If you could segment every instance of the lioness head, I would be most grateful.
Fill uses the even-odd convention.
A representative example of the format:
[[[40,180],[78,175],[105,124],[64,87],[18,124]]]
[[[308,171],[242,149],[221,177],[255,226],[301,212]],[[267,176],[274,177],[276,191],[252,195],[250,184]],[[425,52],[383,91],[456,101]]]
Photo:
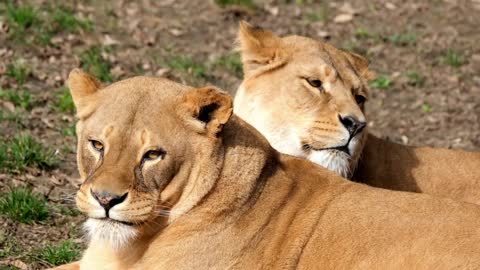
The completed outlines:
[[[213,180],[220,170],[222,154],[219,134],[232,112],[232,100],[228,95],[212,87],[193,89],[164,79],[145,77],[137,77],[118,82],[105,87],[95,78],[79,70],[75,70],[70,73],[68,82],[77,110],[79,120],[77,124],[78,144],[77,158],[79,170],[83,183],[76,197],[77,207],[90,218],[86,221],[86,228],[93,239],[105,241],[116,247],[121,247],[133,239],[157,232],[161,228],[193,207],[213,185]]]
[[[373,77],[373,73],[368,70],[368,61],[356,54],[340,50],[328,44],[304,37],[296,36],[279,37],[270,32],[241,22],[238,37],[245,77],[235,97],[234,112],[261,132],[278,151],[295,156],[303,157],[340,174],[345,177],[350,177],[357,163],[366,138],[366,120],[363,111],[365,102],[368,98],[367,81]]]

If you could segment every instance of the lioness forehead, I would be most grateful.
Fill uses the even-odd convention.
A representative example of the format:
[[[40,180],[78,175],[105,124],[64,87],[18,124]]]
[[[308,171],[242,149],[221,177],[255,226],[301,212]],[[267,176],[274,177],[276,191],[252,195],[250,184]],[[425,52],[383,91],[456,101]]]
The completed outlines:
[[[290,60],[304,67],[318,68],[322,65],[327,65],[333,68],[337,73],[338,78],[342,80],[347,88],[355,89],[359,91],[365,91],[361,89],[364,83],[342,51],[326,43],[309,38],[300,36],[287,36],[282,39],[285,45],[291,54]]]
[[[190,87],[173,82],[166,79],[150,77],[135,77],[114,83],[100,90],[95,96],[96,104],[94,111],[86,121],[89,130],[101,130],[108,125],[114,125],[117,129],[129,129],[133,127],[144,127],[157,129],[162,124],[168,122],[173,122],[175,107],[182,95],[190,89]]]

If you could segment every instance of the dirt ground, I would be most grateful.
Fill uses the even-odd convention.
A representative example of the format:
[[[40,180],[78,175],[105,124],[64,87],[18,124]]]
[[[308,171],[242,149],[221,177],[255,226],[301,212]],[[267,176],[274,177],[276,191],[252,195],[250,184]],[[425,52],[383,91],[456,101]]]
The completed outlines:
[[[0,136],[4,141],[18,134],[29,134],[53,150],[59,162],[54,168],[42,169],[32,166],[16,171],[0,170],[0,192],[7,192],[14,186],[29,186],[46,198],[54,213],[46,220],[29,225],[13,221],[0,215],[0,269],[39,269],[53,265],[34,254],[43,246],[70,239],[81,248],[84,244],[80,227],[83,217],[72,211],[65,215],[64,208],[73,209],[73,198],[78,182],[75,160],[75,138],[72,133],[74,114],[71,110],[59,110],[58,99],[65,87],[64,82],[69,71],[76,67],[84,67],[109,82],[139,74],[164,76],[195,86],[214,83],[233,94],[242,79],[237,55],[232,51],[239,21],[243,19],[271,30],[280,35],[304,35],[321,40],[326,40],[339,47],[365,55],[379,76],[370,89],[371,97],[367,104],[370,131],[379,136],[407,144],[475,150],[480,150],[480,11],[480,0],[381,1],[377,0],[333,1],[284,0],[254,1],[253,6],[231,5],[221,7],[213,1],[159,0],[125,1],[62,1],[33,0],[11,3],[15,6],[30,5],[37,11],[39,20],[20,31],[9,17],[6,3],[0,3],[0,88],[16,91],[23,89],[31,94],[33,100],[24,108],[7,98],[0,96],[0,111],[13,117],[0,117]],[[50,15],[60,8],[70,10],[79,21],[87,23],[76,28],[69,29],[62,27],[47,31]],[[11,66],[25,66],[26,80],[20,83],[19,77],[11,74]]]

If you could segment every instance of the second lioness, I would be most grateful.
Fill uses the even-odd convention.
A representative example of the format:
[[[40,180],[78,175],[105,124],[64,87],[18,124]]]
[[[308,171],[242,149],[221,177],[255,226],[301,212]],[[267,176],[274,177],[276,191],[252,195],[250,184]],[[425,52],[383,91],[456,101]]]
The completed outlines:
[[[279,37],[268,31],[252,27],[246,23],[241,23],[239,33],[240,49],[244,66],[245,77],[236,95],[234,109],[235,113],[254,126],[267,138],[274,148],[281,152],[308,159],[342,175],[373,186],[397,190],[428,193],[480,204],[480,153],[423,147],[410,147],[385,141],[368,134],[365,128],[364,103],[368,98],[367,81],[373,77],[368,68],[368,62],[361,56],[340,50],[328,44],[304,37],[298,36]]]

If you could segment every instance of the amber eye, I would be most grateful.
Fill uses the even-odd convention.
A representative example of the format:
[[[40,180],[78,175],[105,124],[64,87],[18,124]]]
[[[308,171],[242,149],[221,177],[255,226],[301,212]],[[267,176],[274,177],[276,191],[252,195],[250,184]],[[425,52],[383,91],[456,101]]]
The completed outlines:
[[[146,160],[154,160],[159,158],[163,158],[163,157],[166,153],[165,151],[161,150],[151,150],[149,151],[148,151],[143,155],[143,159]]]
[[[90,140],[92,147],[96,150],[100,152],[104,150],[104,147],[102,143],[96,140]]]
[[[317,79],[306,79],[307,81],[310,85],[311,86],[315,88],[322,89],[323,89],[322,81]]]
[[[355,99],[357,104],[361,106],[362,105],[366,102],[366,98],[364,96],[360,95],[355,95]]]

